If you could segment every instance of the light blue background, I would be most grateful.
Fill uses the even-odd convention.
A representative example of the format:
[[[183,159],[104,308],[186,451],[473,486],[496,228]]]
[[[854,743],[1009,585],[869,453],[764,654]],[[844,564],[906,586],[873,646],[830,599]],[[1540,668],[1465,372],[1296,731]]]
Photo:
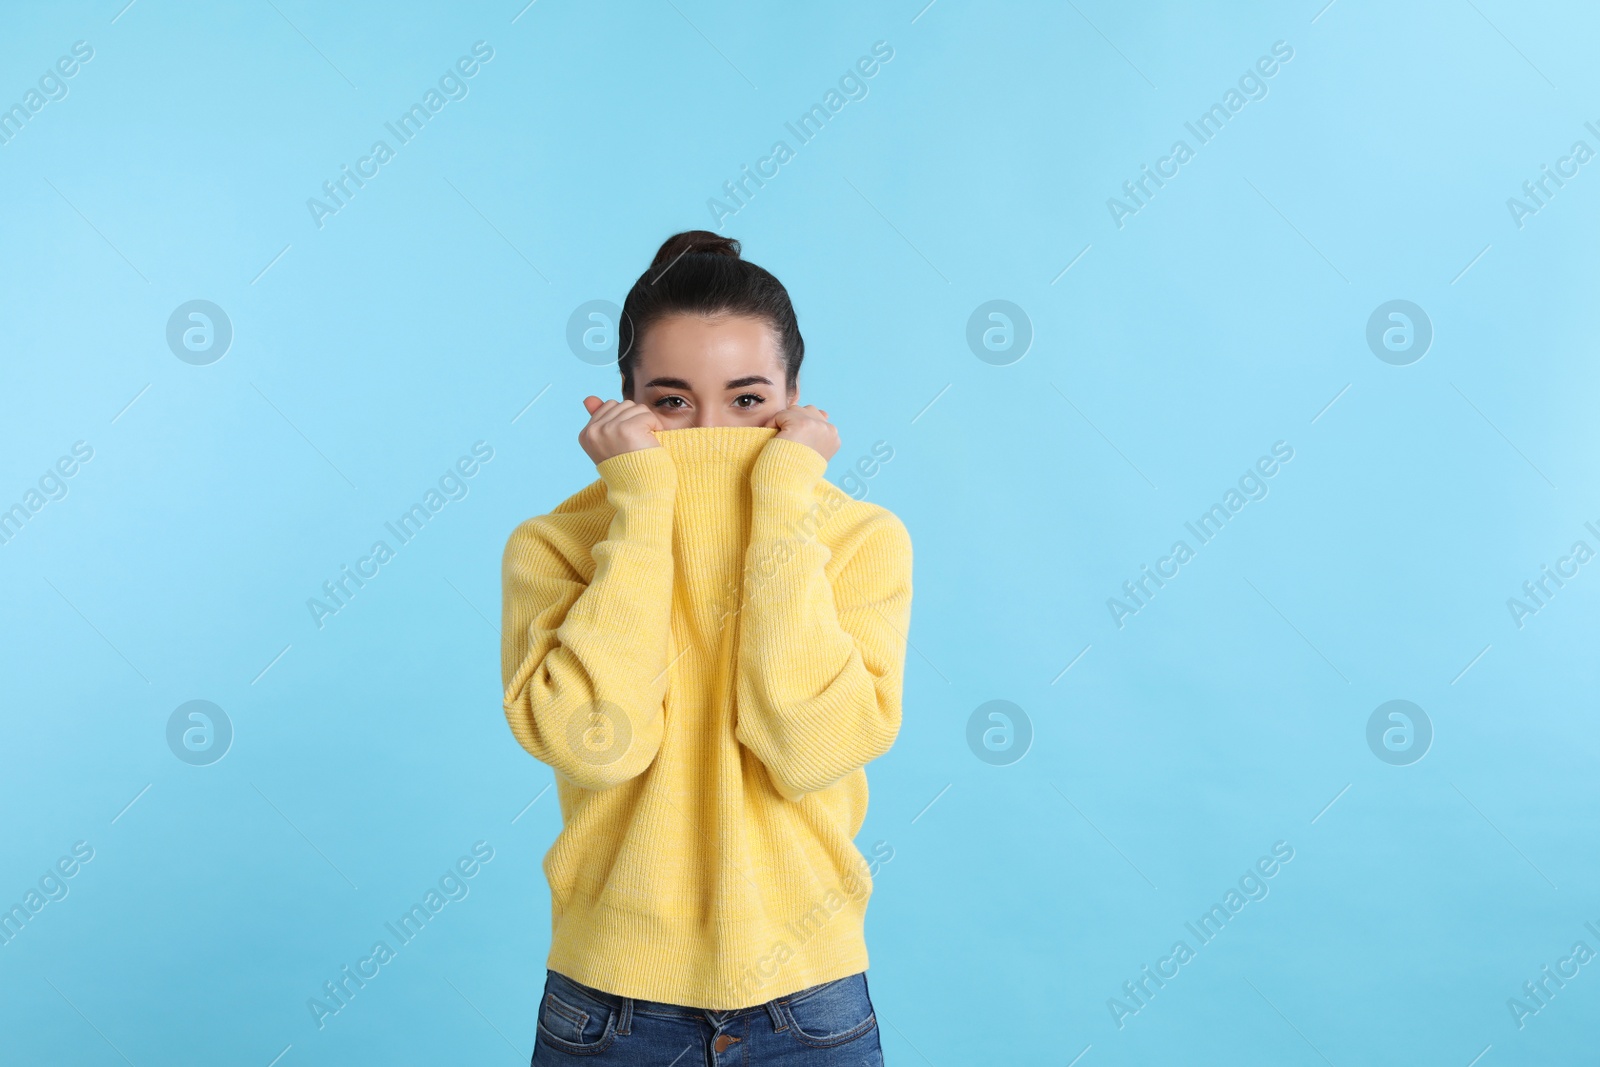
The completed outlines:
[[[0,904],[10,905],[80,839],[96,853],[0,955],[0,1033],[7,1063],[526,1063],[550,928],[541,859],[560,825],[549,772],[515,744],[499,707],[499,556],[508,533],[595,477],[576,441],[585,393],[616,396],[616,372],[575,357],[565,327],[580,303],[621,297],[668,233],[713,224],[706,204],[881,39],[894,58],[722,228],[789,286],[808,345],[801,392],[843,428],[834,481],[881,440],[895,451],[865,491],[905,520],[916,548],[903,732],[869,772],[873,804],[858,844],[889,843],[867,921],[872,987],[889,1064],[1560,1064],[1588,1062],[1600,1016],[1600,962],[1591,962],[1519,1030],[1506,1003],[1600,924],[1595,649],[1600,563],[1590,563],[1519,629],[1505,602],[1597,525],[1595,308],[1598,160],[1518,228],[1505,202],[1600,124],[1595,11],[1582,3],[1002,4],[533,3],[340,10],[296,0],[226,6],[114,0],[3,15],[0,104],[10,105],[80,39],[95,55],[0,151],[0,508],[12,505],[79,439],[95,454],[0,552],[5,611]],[[319,1031],[305,1004],[480,839],[495,849],[469,889]],[[1121,629],[1105,605],[1278,440],[1294,460]],[[305,606],[478,440],[494,459],[321,630]],[[1105,205],[1278,40],[1294,58],[1121,229]],[[320,230],[305,205],[478,40],[495,56]],[[1121,1029],[1106,1006],[1279,840],[1295,859]],[[220,763],[190,767],[166,746],[168,716],[192,698],[222,706],[237,733]],[[1392,298],[1425,308],[1436,336],[1420,362],[1391,366],[1366,347],[1367,317]],[[224,359],[195,367],[167,348],[167,317],[192,298],[217,302],[236,332]],[[1367,747],[1367,717],[1388,699],[1415,701],[1436,731],[1424,759],[1394,767]],[[1023,307],[1036,335],[1024,357],[997,367],[966,346],[967,317],[992,298]],[[968,716],[994,698],[1019,704],[1035,734],[1021,761],[994,767],[967,748]]]

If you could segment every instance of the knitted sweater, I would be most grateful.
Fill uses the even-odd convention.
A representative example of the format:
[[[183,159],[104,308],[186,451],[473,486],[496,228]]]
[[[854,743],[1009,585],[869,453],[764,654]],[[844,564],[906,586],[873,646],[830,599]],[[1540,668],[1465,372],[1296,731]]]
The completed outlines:
[[[863,766],[889,749],[898,734],[911,592],[911,543],[902,521],[881,506],[853,499],[822,477],[828,463],[817,451],[763,426],[658,430],[659,445],[616,455],[596,465],[600,479],[514,530],[504,552],[502,670],[506,718],[519,744],[554,771],[564,826],[542,862],[551,890],[552,937],[547,967],[612,994],[716,1010],[747,1007],[868,968],[862,925],[873,879],[855,843],[869,796]]]

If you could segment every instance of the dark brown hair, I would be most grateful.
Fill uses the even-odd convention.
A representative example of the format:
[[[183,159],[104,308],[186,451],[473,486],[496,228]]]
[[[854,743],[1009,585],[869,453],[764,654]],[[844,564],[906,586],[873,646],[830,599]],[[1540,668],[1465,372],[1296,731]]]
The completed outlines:
[[[740,257],[740,242],[702,229],[673,234],[660,246],[649,267],[634,284],[625,298],[618,330],[618,362],[624,398],[631,400],[639,340],[656,321],[673,314],[688,313],[710,316],[728,314],[749,316],[765,321],[774,331],[785,366],[785,392],[795,390],[805,347],[789,295],[778,279],[765,269]]]

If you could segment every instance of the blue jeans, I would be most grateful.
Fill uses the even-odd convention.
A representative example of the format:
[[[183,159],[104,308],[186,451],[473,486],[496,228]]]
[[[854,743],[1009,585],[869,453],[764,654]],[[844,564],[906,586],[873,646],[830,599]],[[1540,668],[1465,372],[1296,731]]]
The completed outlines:
[[[537,1035],[530,1067],[583,1064],[587,1067],[876,1067],[883,1065],[878,1028],[864,972],[803,989],[757,1006],[727,1011],[714,1011],[612,995],[579,983],[550,969],[536,1020]]]

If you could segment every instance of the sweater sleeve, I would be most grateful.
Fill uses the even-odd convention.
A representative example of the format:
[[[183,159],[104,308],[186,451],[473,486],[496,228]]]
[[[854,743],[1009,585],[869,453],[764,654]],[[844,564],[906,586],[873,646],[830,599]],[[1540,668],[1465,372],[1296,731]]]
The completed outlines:
[[[673,579],[672,528],[677,471],[665,449],[658,446],[621,453],[596,465],[614,512],[605,538],[593,544],[594,576],[586,582],[552,540],[552,531],[537,520],[522,524],[507,543],[502,566],[503,600],[502,674],[505,687],[504,707],[512,732],[528,752],[582,789],[606,789],[640,775],[653,762],[662,741],[671,637],[670,613]]]
[[[880,512],[857,539],[831,583],[825,570],[834,554],[815,534],[826,513],[815,491],[828,463],[817,451],[799,442],[775,437],[765,446],[752,471],[752,529],[745,569],[745,591],[736,679],[738,717],[734,736],[763,762],[778,792],[791,801],[825,788],[889,750],[899,731],[904,661],[911,600],[911,543],[904,525],[891,512]]]

